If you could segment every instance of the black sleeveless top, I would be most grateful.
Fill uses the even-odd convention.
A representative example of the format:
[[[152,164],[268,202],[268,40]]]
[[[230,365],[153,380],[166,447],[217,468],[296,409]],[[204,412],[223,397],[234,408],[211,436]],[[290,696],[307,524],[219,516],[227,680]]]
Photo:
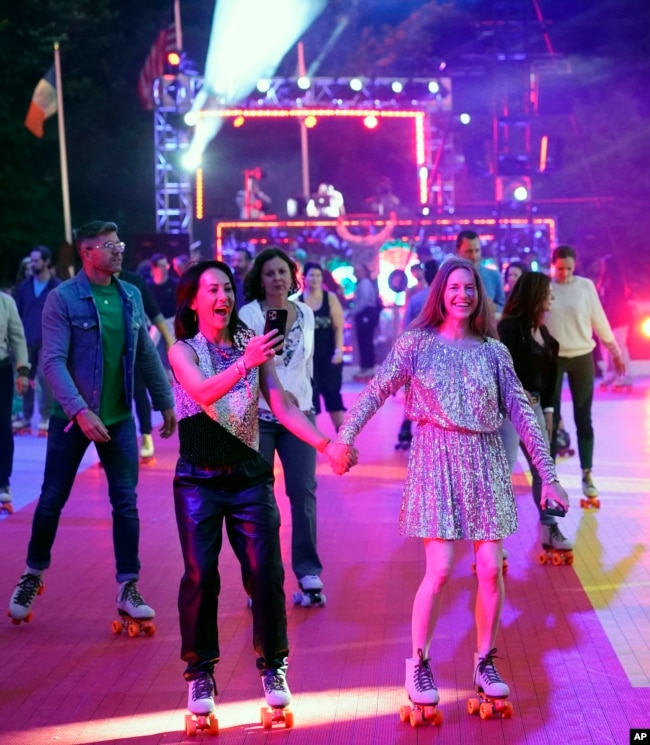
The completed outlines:
[[[323,299],[320,309],[313,311],[315,320],[314,353],[314,360],[330,361],[335,351],[335,335],[333,323],[330,313],[329,292],[323,290]],[[299,299],[305,303],[304,296],[301,294]]]

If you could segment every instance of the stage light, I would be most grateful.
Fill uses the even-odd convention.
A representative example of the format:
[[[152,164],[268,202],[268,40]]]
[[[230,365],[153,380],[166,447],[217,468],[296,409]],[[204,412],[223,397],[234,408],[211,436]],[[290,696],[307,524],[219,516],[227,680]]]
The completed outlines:
[[[434,95],[440,92],[440,86],[438,82],[436,81],[431,81],[428,85],[428,89],[430,93],[434,94]]]
[[[505,176],[497,176],[495,185],[497,201],[514,204],[519,204],[531,201],[532,190],[530,177],[526,176],[517,177]]]
[[[404,87],[402,82],[398,81],[393,81],[391,85],[391,88],[393,92],[397,94],[402,93]]]
[[[186,125],[191,127],[196,125],[199,119],[199,113],[196,111],[189,111],[184,117],[184,121]]]
[[[167,62],[171,67],[175,68],[179,66],[181,61],[181,54],[177,51],[172,51],[167,54]]]
[[[349,85],[352,91],[359,92],[363,89],[363,83],[361,79],[357,78],[354,78],[350,80]]]
[[[364,118],[363,122],[365,127],[369,129],[375,129],[378,125],[378,121],[377,117],[373,115],[369,115]]]
[[[471,119],[470,115],[466,113],[462,113],[459,117],[460,122],[464,125],[468,125],[471,121]]]
[[[302,76],[297,79],[296,83],[299,89],[305,91],[310,88],[311,82],[309,78],[305,76]]]
[[[184,169],[190,171],[194,171],[201,166],[202,159],[200,153],[194,152],[191,149],[181,157],[181,164]]]
[[[640,326],[641,332],[644,337],[650,339],[650,317],[646,317],[641,323]]]
[[[318,121],[316,117],[312,115],[308,115],[304,120],[304,123],[306,127],[311,129],[315,127]]]
[[[233,127],[238,128],[244,125],[245,121],[245,117],[240,115],[234,118],[232,124],[233,122]]]
[[[516,186],[513,191],[513,197],[515,201],[522,202],[529,200],[529,191],[527,187],[523,185]]]
[[[266,93],[270,90],[271,84],[268,79],[260,79],[257,83],[257,90],[262,93]]]

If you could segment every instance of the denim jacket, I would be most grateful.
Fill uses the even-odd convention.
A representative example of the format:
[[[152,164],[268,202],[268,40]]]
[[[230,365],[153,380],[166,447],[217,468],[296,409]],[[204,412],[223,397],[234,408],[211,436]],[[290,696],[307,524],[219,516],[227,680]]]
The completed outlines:
[[[87,275],[82,269],[75,277],[62,283],[48,295],[43,311],[43,369],[55,397],[68,417],[72,419],[77,413],[87,407],[99,415],[103,368],[102,335],[100,320]],[[148,333],[140,292],[134,286],[113,278],[121,297],[125,321],[124,390],[127,407],[132,405],[136,361],[156,410],[170,409],[174,406],[173,395],[157,351]]]

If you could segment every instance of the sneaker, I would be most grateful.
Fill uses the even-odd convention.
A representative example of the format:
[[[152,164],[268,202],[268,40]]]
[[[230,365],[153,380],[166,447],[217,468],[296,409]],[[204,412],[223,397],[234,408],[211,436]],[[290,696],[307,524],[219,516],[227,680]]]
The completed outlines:
[[[193,679],[188,681],[188,710],[193,714],[206,716],[211,714],[216,710],[214,698],[217,692],[216,684],[212,673],[202,672]]]
[[[427,706],[434,706],[438,704],[440,699],[438,691],[433,678],[429,663],[429,659],[424,659],[422,650],[418,648],[418,659],[412,658],[406,658],[406,678],[405,687],[410,700],[415,704]]]
[[[475,654],[474,659],[474,683],[477,688],[488,696],[499,698],[504,698],[508,696],[510,692],[509,688],[501,678],[494,664],[497,650],[494,648],[484,655]]]
[[[261,672],[264,693],[267,705],[274,708],[283,708],[288,706],[291,702],[291,694],[286,681],[286,672],[287,666],[286,664],[276,669],[265,670]]]
[[[135,619],[150,619],[155,617],[155,612],[150,606],[146,604],[139,591],[137,585],[136,580],[130,580],[120,584],[117,599],[117,609],[122,613],[130,616]]]
[[[142,442],[140,452],[140,458],[151,458],[154,454],[154,445],[152,437],[150,434],[142,434]]]
[[[37,594],[42,594],[44,586],[40,573],[36,574],[26,573],[21,578],[15,589],[10,601],[8,613],[12,619],[16,621],[29,620],[31,617],[31,606]]]
[[[599,493],[598,490],[594,485],[590,470],[584,470],[582,478],[582,489],[583,493],[587,498],[592,499],[597,498]]]
[[[544,549],[567,550],[573,550],[573,543],[562,534],[557,523],[549,525],[545,524],[541,524],[541,544]]]
[[[12,501],[12,497],[9,485],[0,487],[0,503],[8,503]]]

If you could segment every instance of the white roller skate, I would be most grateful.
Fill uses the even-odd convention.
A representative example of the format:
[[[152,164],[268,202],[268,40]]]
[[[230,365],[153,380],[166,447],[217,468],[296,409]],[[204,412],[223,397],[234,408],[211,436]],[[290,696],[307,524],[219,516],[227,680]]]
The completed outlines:
[[[561,532],[557,523],[548,525],[546,524],[541,524],[541,535],[542,553],[539,554],[538,559],[540,564],[545,564],[549,562],[556,566],[573,563],[573,544]]]
[[[265,729],[270,729],[274,723],[283,722],[286,728],[293,727],[293,714],[288,708],[291,703],[292,697],[286,679],[287,663],[276,669],[265,670],[261,672],[264,694],[267,705],[260,710],[260,717],[261,723]]]
[[[41,419],[38,425],[37,432],[38,437],[46,438],[48,436],[49,426],[49,419]]]
[[[188,710],[190,714],[185,715],[185,726],[186,734],[190,736],[196,735],[197,730],[206,731],[211,735],[218,735],[218,722],[214,713],[216,708],[214,698],[217,692],[216,685],[213,675],[207,672],[201,672],[193,679],[188,681]]]
[[[155,449],[153,439],[151,434],[143,434],[142,439],[140,451],[139,453],[141,461],[147,463],[151,461],[154,457]]]
[[[599,509],[600,505],[600,500],[597,498],[599,493],[593,481],[590,469],[584,469],[582,477],[582,490],[586,499],[580,499],[580,508],[591,508]]]
[[[409,658],[405,659],[406,673],[405,686],[411,705],[400,707],[399,713],[401,722],[410,721],[411,725],[415,727],[430,722],[438,726],[442,721],[442,713],[436,709],[440,697],[434,681],[428,658],[424,658],[422,650],[418,648],[418,658]]]
[[[29,623],[33,616],[33,612],[31,608],[36,595],[41,595],[44,590],[44,585],[40,573],[34,574],[28,572],[21,577],[17,585],[11,598],[9,607],[8,614],[14,624],[19,624],[23,621]]]
[[[13,514],[13,508],[11,491],[9,485],[0,487],[0,513],[5,512],[8,514]]]
[[[513,705],[506,699],[510,692],[508,685],[504,682],[496,669],[494,662],[497,650],[494,648],[484,655],[474,654],[474,683],[478,697],[473,697],[468,700],[468,713],[473,714],[479,713],[482,719],[487,719],[497,715],[507,719],[513,716]]]
[[[325,606],[326,598],[322,592],[323,584],[319,576],[315,575],[306,575],[299,580],[299,585],[302,591],[294,593],[293,598],[294,604],[305,607],[312,606]]]
[[[130,637],[135,637],[140,635],[153,636],[155,632],[155,624],[151,621],[155,616],[155,610],[146,604],[139,591],[135,579],[121,583],[116,600],[120,619],[112,622],[112,629],[115,634],[120,633],[124,628]]]

